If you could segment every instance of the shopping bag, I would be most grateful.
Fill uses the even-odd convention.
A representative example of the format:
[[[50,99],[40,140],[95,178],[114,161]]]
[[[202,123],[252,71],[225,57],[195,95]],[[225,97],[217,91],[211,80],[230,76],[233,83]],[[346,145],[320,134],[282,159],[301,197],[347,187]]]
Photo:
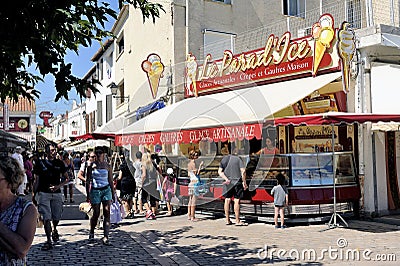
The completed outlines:
[[[159,192],[159,198],[162,202],[164,199],[164,195],[162,187],[162,183],[160,175],[158,173],[157,178],[157,189]]]
[[[179,206],[179,198],[175,195],[171,198],[170,203],[171,205],[175,206]]]
[[[112,203],[110,209],[110,223],[112,224],[116,224],[122,221],[121,208],[121,206],[118,201],[116,201]]]

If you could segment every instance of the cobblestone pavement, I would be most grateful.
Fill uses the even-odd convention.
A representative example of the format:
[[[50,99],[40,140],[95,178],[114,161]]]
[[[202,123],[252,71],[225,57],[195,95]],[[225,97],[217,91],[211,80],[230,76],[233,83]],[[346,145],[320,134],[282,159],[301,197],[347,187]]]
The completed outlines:
[[[162,214],[158,216],[157,220],[146,221],[143,216],[125,220],[116,227],[111,230],[110,239],[112,243],[111,247],[103,246],[100,242],[102,231],[97,229],[95,237],[100,241],[91,244],[87,242],[88,235],[89,221],[84,219],[84,214],[78,211],[79,202],[83,200],[83,195],[76,191],[76,204],[66,204],[64,214],[65,219],[60,222],[59,231],[62,240],[50,251],[41,251],[40,247],[45,240],[44,229],[38,227],[33,245],[28,255],[28,265],[266,265],[270,264],[283,265],[364,265],[368,264],[381,265],[397,265],[400,258],[400,226],[368,221],[350,220],[348,229],[341,227],[329,230],[326,224],[302,225],[292,226],[286,229],[275,229],[271,224],[259,223],[252,223],[246,226],[225,225],[224,219],[215,219],[209,216],[198,215],[199,221],[195,222],[188,221],[185,215],[169,217]]]

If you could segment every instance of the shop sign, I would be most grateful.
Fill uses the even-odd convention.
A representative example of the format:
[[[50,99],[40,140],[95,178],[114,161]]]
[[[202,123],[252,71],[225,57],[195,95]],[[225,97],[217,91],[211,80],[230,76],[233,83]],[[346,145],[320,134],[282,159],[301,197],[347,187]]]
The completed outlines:
[[[246,125],[221,127],[196,129],[156,133],[136,134],[120,135],[115,137],[115,145],[119,146],[131,144],[131,145],[152,144],[161,144],[184,143],[196,143],[200,141],[213,141],[217,142],[219,141],[251,139],[256,138],[261,140],[262,132],[262,124],[248,124]]]
[[[40,112],[39,116],[42,120],[43,118],[43,125],[46,127],[51,127],[51,125],[49,123],[49,119],[53,118],[53,113],[52,113],[49,111],[43,111],[41,112]]]
[[[29,117],[9,117],[8,126],[8,131],[13,132],[29,132]],[[4,130],[4,126],[3,119],[2,117],[0,120],[0,129]]]
[[[187,55],[185,71],[185,96],[188,97],[235,88],[239,88],[255,86],[260,83],[264,84],[295,78],[309,74],[315,76],[322,71],[336,71],[340,69],[347,78],[343,78],[344,90],[348,90],[350,64],[355,51],[354,31],[347,23],[343,23],[341,29],[335,29],[333,17],[325,13],[312,27],[312,35],[303,38],[292,40],[290,31],[279,37],[272,34],[267,38],[265,47],[252,51],[234,55],[231,51],[226,50],[220,60],[213,61],[211,55],[206,56],[203,64],[199,66],[195,57],[191,54]]]

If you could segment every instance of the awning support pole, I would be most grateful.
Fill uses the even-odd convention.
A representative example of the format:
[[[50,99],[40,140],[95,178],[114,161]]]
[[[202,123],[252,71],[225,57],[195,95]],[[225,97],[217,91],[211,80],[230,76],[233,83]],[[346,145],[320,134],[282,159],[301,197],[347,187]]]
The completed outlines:
[[[334,124],[332,123],[332,150],[332,160],[333,180],[333,213],[330,220],[328,224],[329,228],[335,228],[340,226],[340,225],[337,221],[337,217],[339,217],[345,225],[347,227],[349,227],[347,223],[341,215],[337,213],[336,204],[336,169],[335,150],[335,137]]]

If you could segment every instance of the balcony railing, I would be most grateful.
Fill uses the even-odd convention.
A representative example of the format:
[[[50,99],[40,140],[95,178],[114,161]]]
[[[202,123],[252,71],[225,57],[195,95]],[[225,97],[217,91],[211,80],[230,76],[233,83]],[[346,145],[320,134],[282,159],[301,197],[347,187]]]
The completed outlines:
[[[298,38],[306,35],[310,35],[312,25],[319,20],[321,14],[328,13],[334,16],[335,22],[335,27],[340,27],[339,23],[346,21],[350,23],[354,29],[358,29],[380,24],[400,27],[399,11],[399,1],[393,0],[338,0],[336,1],[329,1],[329,3],[324,3],[322,7],[307,11],[304,17],[283,16],[282,20],[260,28],[238,34],[235,39],[234,52],[236,54],[260,48],[264,46],[267,37],[271,34],[279,36],[288,31],[292,33],[292,38]],[[207,53],[216,54],[215,51],[222,51],[230,48],[226,41],[221,42],[217,42],[201,47],[199,53],[200,59],[204,59],[204,57]]]

